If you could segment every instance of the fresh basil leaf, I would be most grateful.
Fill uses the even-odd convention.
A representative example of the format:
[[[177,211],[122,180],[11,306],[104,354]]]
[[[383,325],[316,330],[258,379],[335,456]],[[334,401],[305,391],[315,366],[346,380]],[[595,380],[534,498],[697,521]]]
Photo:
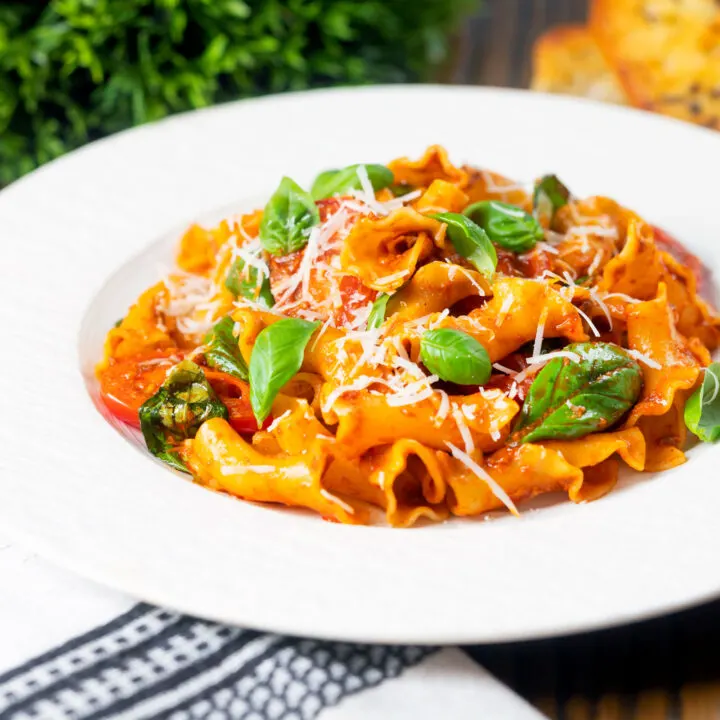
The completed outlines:
[[[185,473],[189,473],[188,468],[180,457],[177,452],[168,450],[156,454],[156,457],[174,469]]]
[[[345,194],[350,190],[363,189],[358,172],[359,167],[364,167],[373,188],[376,192],[391,185],[393,181],[393,173],[386,166],[377,164],[355,164],[339,170],[328,170],[319,174],[312,185],[311,194],[316,201],[333,196]]]
[[[493,200],[484,200],[468,206],[463,213],[480,226],[487,234],[491,241],[503,248],[518,253],[526,252],[533,248],[536,242],[544,238],[544,230],[537,220],[517,206]]]
[[[395,197],[401,197],[408,194],[412,192],[416,189],[414,186],[405,184],[393,184],[388,187]]]
[[[120,318],[113,324],[113,328],[118,328],[122,323],[124,319],[125,318]]]
[[[620,347],[611,343],[587,342],[569,345],[563,350],[577,354],[579,360],[563,357],[552,358],[538,373],[529,389],[518,421],[510,438],[510,443],[531,442],[547,439],[570,439],[607,429],[619,420],[637,401],[643,386],[641,367]]]
[[[486,232],[467,216],[463,214],[447,212],[434,214],[429,216],[447,224],[447,233],[457,253],[468,260],[478,271],[488,276],[493,276],[497,263],[497,254]]]
[[[326,188],[330,187],[333,179],[337,174],[341,172],[340,169],[335,168],[326,170],[318,174],[313,182],[310,191],[311,196],[317,201],[329,195],[322,195]]]
[[[374,302],[367,320],[367,330],[376,329],[382,325],[385,319],[388,301],[392,294],[380,293]]]
[[[259,231],[260,241],[265,250],[274,255],[283,256],[301,249],[306,244],[310,229],[320,222],[319,211],[311,195],[304,190],[291,179],[285,176],[265,207]]]
[[[492,364],[485,348],[474,338],[465,332],[450,328],[440,328],[425,332],[421,338],[420,359],[428,370],[443,380],[461,385],[482,385],[489,380],[492,372]]]
[[[141,406],[139,413],[141,428],[147,447],[151,453],[173,467],[187,471],[181,459],[173,449],[174,445],[185,439],[194,437],[201,425],[207,420],[213,417],[227,418],[227,409],[217,397],[200,367],[188,359],[172,368],[163,384],[157,392]]]
[[[237,297],[242,297],[257,303],[269,309],[276,303],[272,294],[268,275],[264,275],[260,278],[261,273],[256,267],[248,266],[243,258],[237,258],[231,266],[225,281],[225,287]]]
[[[252,409],[260,426],[267,417],[277,394],[282,388],[298,371],[302,365],[305,349],[310,338],[320,323],[310,322],[295,318],[285,318],[264,328],[257,336],[251,355],[249,366],[250,396]]]
[[[234,321],[229,317],[225,317],[213,326],[204,338],[203,343],[206,347],[204,354],[205,360],[208,366],[226,373],[245,381],[248,381],[248,367],[238,347],[238,339],[233,335]]]
[[[720,363],[714,362],[706,368],[705,374],[702,384],[691,396],[686,403],[684,417],[687,428],[703,442],[716,442],[720,437]]]
[[[539,179],[536,184],[533,195],[533,216],[548,227],[556,212],[562,207],[568,203],[570,196],[570,192],[566,186],[554,175],[546,175]]]

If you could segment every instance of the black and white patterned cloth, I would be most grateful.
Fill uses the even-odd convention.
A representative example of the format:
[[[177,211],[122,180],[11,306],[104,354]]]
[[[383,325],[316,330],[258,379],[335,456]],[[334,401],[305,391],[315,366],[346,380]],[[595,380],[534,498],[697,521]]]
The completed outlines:
[[[442,716],[459,720],[479,718],[507,718],[521,720],[542,717],[459,650],[412,646],[335,643],[276,635],[212,623],[132,601],[55,568],[0,539],[0,720],[153,720],[160,717],[175,720],[358,720],[368,718],[434,719]]]

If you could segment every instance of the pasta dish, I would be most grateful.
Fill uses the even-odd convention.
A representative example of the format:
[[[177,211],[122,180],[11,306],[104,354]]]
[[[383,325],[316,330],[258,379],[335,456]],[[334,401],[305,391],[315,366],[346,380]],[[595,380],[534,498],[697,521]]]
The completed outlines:
[[[108,335],[97,373],[104,402],[116,418],[140,428],[150,454],[203,485],[251,501],[304,507],[340,523],[368,524],[383,516],[395,528],[505,508],[515,515],[520,502],[543,493],[564,492],[573,503],[595,500],[614,488],[621,462],[637,471],[662,471],[684,463],[688,435],[710,443],[720,437],[720,366],[710,358],[718,343],[720,320],[705,298],[712,291],[707,270],[680,242],[608,197],[577,198],[554,174],[526,186],[486,170],[452,164],[442,147],[432,146],[418,159],[399,158],[386,165],[360,164],[320,173],[308,191],[286,176],[262,210],[226,218],[212,229],[193,224],[180,239],[175,268],[142,294]]]

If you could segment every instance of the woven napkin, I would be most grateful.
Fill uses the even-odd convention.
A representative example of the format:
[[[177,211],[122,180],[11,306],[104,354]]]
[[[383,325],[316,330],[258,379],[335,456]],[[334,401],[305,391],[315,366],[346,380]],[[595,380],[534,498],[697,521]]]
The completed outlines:
[[[269,634],[200,620],[133,600],[62,571],[0,537],[0,717],[4,720],[98,720],[112,719],[232,720],[364,720],[371,717],[415,720],[501,718],[523,720],[542,717],[459,649],[327,642]]]

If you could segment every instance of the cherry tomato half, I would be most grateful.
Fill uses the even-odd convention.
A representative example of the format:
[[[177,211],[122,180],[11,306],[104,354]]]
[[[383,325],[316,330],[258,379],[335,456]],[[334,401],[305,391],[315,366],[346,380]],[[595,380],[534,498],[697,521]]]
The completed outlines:
[[[138,411],[143,403],[155,394],[164,381],[169,368],[180,360],[180,351],[171,349],[153,350],[129,358],[111,361],[110,365],[99,374],[102,400],[112,414],[120,420],[136,427],[140,426]]]
[[[251,407],[249,401],[244,398],[221,398],[228,411],[228,422],[233,428],[237,432],[241,434],[251,434],[256,432],[260,429]],[[263,424],[262,429],[266,429],[273,420],[269,416]]]
[[[217,370],[204,368],[205,374],[208,380],[228,411],[228,422],[239,434],[252,434],[260,429],[254,416],[250,402],[249,384],[226,373]],[[262,429],[266,429],[272,422],[272,417],[268,417],[262,425]]]

